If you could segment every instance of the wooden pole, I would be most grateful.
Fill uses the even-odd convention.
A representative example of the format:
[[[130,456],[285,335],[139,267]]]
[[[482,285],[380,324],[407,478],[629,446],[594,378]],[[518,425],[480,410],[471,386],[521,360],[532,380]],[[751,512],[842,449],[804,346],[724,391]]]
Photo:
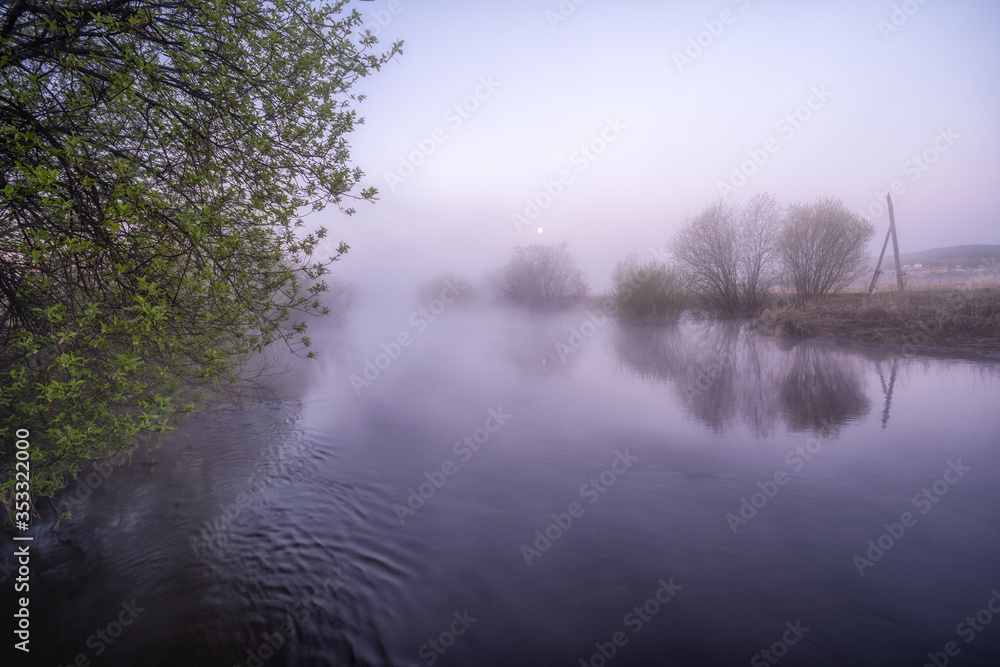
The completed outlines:
[[[867,291],[871,294],[875,290],[880,276],[882,272],[881,267],[883,260],[891,235],[891,226],[887,231],[887,233],[883,245],[875,270],[871,283]]]
[[[894,253],[897,281],[897,285],[900,292],[904,291],[903,273],[900,261],[898,246],[891,195],[887,193],[887,199],[890,222],[890,228]]]

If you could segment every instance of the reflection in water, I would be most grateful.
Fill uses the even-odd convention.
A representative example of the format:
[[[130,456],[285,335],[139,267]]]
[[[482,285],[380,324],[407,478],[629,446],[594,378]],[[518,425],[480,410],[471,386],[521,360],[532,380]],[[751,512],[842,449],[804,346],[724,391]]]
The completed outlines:
[[[581,665],[621,629],[625,611],[646,605],[661,578],[684,587],[613,660],[631,666],[745,664],[792,617],[816,629],[788,652],[788,665],[912,665],[940,647],[958,619],[982,607],[1000,560],[997,428],[1000,364],[894,356],[891,349],[754,336],[738,322],[686,321],[670,327],[624,328],[594,321],[583,308],[537,318],[510,309],[449,311],[421,335],[402,317],[355,319],[347,329],[315,329],[320,361],[294,365],[283,390],[290,400],[204,411],[164,438],[153,466],[122,467],[78,496],[58,538],[35,523],[31,624],[41,639],[34,663],[118,665],[286,667],[453,665]],[[862,579],[853,561],[909,508],[915,495],[958,460],[973,469]],[[401,331],[413,332],[414,342],[368,387],[357,393],[349,378]],[[146,611],[96,660],[87,640],[133,600]],[[986,633],[962,651],[962,665],[998,665],[1000,636]],[[794,458],[807,434],[824,432],[833,445],[812,459]],[[726,513],[745,511],[744,498],[755,512],[735,535]],[[481,430],[489,409],[510,416],[495,434]],[[14,561],[14,542],[0,532],[0,570]],[[479,619],[461,637],[451,632],[458,613]],[[471,460],[460,454],[467,433],[482,444]],[[522,545],[543,545],[545,556],[526,564]],[[619,451],[637,459],[623,476],[613,463]],[[870,404],[885,395],[882,423]],[[594,504],[580,489],[605,489]],[[884,431],[891,399],[893,429]],[[746,447],[746,425],[758,438]]]
[[[704,423],[716,433],[742,422],[760,436],[770,433],[780,417],[791,430],[835,431],[841,426],[866,414],[871,408],[863,387],[861,359],[844,352],[812,346],[795,347],[790,353],[779,349],[775,339],[755,337],[741,322],[700,321],[684,322],[672,327],[620,327],[615,331],[614,346],[620,363],[638,376],[673,384],[688,414]]]
[[[790,429],[798,431],[836,432],[842,425],[868,413],[871,404],[862,387],[860,362],[857,357],[848,356],[844,353],[810,346],[802,346],[795,349],[793,365],[782,383],[779,399]]]
[[[508,309],[503,320],[505,358],[532,377],[568,376],[570,371],[597,332],[608,324],[607,316],[599,309],[591,309],[585,312],[575,310],[558,313],[542,318],[513,309]]]
[[[881,362],[876,364],[876,368],[880,381],[885,399],[882,417],[882,429],[886,428],[890,414],[891,403],[896,381],[898,366],[898,358],[892,358],[888,384],[882,372]]]

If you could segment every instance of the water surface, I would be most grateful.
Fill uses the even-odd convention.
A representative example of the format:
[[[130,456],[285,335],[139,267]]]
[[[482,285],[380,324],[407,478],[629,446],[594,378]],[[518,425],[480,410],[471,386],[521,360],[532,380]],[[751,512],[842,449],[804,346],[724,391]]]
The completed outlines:
[[[190,419],[155,450],[90,488],[70,489],[72,517],[56,536],[40,527],[35,532],[35,664],[69,664],[79,656],[106,665],[747,665],[850,665],[923,665],[954,641],[952,665],[995,665],[1000,654],[1000,619],[984,611],[1000,584],[1000,456],[997,452],[1000,394],[996,362],[904,356],[889,349],[756,337],[741,324],[692,320],[672,327],[623,328],[581,309],[543,318],[505,310],[455,306],[432,321],[404,312],[369,337],[361,323],[316,335],[321,361],[295,367],[282,399],[218,408]],[[130,604],[135,619],[107,644],[94,633],[113,624]]]

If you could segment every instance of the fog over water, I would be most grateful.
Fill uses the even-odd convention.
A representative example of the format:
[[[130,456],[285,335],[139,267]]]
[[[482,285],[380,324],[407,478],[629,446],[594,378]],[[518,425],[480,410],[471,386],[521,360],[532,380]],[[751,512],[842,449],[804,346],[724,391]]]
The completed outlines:
[[[738,203],[763,190],[788,203],[836,197],[877,228],[870,250],[877,255],[888,224],[884,193],[893,192],[901,252],[964,244],[1000,244],[996,179],[1000,149],[1000,4],[988,0],[807,3],[749,0],[697,3],[593,0],[487,3],[378,0],[356,4],[368,28],[385,43],[404,38],[404,55],[358,85],[364,122],[349,138],[351,157],[380,196],[347,217],[334,206],[305,217],[305,229],[328,228],[321,259],[345,241],[351,250],[330,269],[334,293],[355,295],[344,316],[309,320],[314,361],[272,350],[274,383],[212,405],[114,471],[84,475],[61,495],[56,507],[73,511],[54,532],[55,509],[33,524],[32,658],[40,665],[279,667],[473,665],[478,666],[841,665],[992,667],[1000,663],[1000,361],[968,352],[917,354],[895,347],[767,337],[743,322],[711,320],[691,311],[676,325],[633,327],[618,324],[595,297],[573,308],[540,315],[494,302],[487,279],[520,245],[565,243],[597,296],[609,290],[611,270],[628,254],[658,258],[681,225],[720,197]],[[0,559],[5,587],[16,558],[6,541]]]
[[[739,322],[688,320],[674,326],[630,328],[606,320],[598,305],[538,316],[467,297],[449,305],[423,327],[418,298],[388,308],[360,302],[346,327],[317,326],[312,334],[321,358],[292,365],[278,400],[217,408],[196,416],[129,467],[67,493],[74,515],[56,535],[38,530],[39,634],[53,639],[38,648],[45,664],[69,664],[79,653],[95,658],[95,631],[107,627],[133,599],[141,610],[133,626],[101,651],[105,665],[223,665],[273,665],[602,665],[600,651],[616,652],[611,665],[745,664],[772,647],[794,665],[914,665],[957,641],[964,665],[992,665],[1000,652],[996,625],[959,626],[989,604],[1000,560],[1000,458],[995,449],[1000,365],[983,360],[905,355],[897,350],[756,336]],[[369,361],[380,370],[369,384],[355,384]],[[394,348],[400,332],[410,334],[410,344]]]
[[[347,219],[332,210],[308,218],[357,249],[344,262],[343,274],[367,282],[398,272],[426,279],[442,268],[470,276],[502,262],[516,244],[567,242],[597,290],[604,290],[616,261],[668,241],[681,224],[720,196],[742,202],[757,191],[770,191],[786,204],[833,196],[872,221],[878,231],[869,249],[877,255],[888,223],[884,192],[893,192],[901,252],[972,243],[1000,243],[997,200],[993,193],[999,153],[1000,7],[992,1],[798,3],[790,1],[724,0],[712,3],[629,1],[464,3],[434,0],[418,3],[379,1],[357,5],[367,25],[382,41],[405,40],[403,56],[360,84],[368,98],[357,107],[366,122],[351,137],[352,155],[366,173],[365,184],[379,188],[381,200]]]

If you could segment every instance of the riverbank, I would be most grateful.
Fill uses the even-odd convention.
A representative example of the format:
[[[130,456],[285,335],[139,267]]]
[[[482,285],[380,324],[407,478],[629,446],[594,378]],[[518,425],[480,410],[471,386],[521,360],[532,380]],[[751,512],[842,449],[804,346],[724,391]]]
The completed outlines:
[[[846,293],[828,295],[809,303],[780,302],[762,312],[754,319],[753,326],[758,332],[783,337],[823,337],[922,347],[975,348],[1000,349],[1000,288],[971,286],[960,288],[928,288],[906,292]]]

